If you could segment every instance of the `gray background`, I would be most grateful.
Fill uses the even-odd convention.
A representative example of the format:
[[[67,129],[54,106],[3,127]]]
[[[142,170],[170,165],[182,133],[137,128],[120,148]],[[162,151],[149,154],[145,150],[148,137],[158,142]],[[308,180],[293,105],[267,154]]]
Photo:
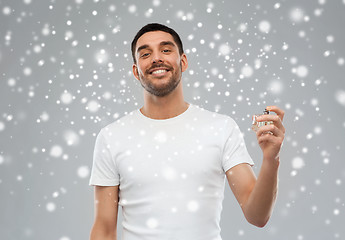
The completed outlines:
[[[0,113],[0,238],[8,240],[29,239],[72,240],[87,239],[93,222],[93,188],[88,185],[95,136],[101,128],[143,104],[141,87],[130,72],[132,64],[130,42],[140,27],[149,22],[159,22],[171,26],[181,35],[189,61],[189,69],[183,75],[185,97],[188,102],[233,117],[241,127],[249,151],[256,164],[254,168],[257,173],[261,163],[261,151],[250,128],[252,114],[261,112],[268,105],[277,105],[286,111],[284,123],[287,130],[281,157],[279,196],[270,222],[263,230],[252,226],[246,222],[234,197],[226,184],[221,224],[223,239],[345,239],[345,190],[344,138],[345,126],[344,42],[345,0],[274,1],[139,1],[74,0],[70,1],[0,0]]]

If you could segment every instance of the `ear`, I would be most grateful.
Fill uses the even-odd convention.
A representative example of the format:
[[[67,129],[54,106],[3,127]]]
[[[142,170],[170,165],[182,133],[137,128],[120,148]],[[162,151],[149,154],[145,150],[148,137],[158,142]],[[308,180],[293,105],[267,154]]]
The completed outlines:
[[[139,80],[139,76],[138,69],[136,64],[133,64],[132,66],[132,70],[134,75],[137,80]]]
[[[188,67],[188,62],[186,54],[183,53],[181,56],[181,64],[182,72],[184,72]]]

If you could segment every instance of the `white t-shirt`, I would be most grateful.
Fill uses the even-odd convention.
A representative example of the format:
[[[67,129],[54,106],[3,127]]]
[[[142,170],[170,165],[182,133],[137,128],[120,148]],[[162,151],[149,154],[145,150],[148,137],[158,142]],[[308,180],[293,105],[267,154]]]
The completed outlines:
[[[122,235],[122,240],[221,240],[219,225],[224,195],[225,172],[237,164],[243,163],[254,164],[248,153],[241,133],[236,123],[231,117],[211,112],[190,104],[186,111],[175,117],[162,120],[152,119],[145,116],[138,109],[103,128],[97,136],[94,153],[90,185],[111,186],[119,185],[119,205],[122,206],[123,218],[122,224],[123,228]]]

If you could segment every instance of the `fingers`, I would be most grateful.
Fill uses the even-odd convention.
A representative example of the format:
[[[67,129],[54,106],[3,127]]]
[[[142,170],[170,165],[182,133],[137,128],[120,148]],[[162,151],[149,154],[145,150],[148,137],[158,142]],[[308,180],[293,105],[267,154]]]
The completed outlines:
[[[284,140],[284,135],[282,132],[282,131],[272,124],[270,125],[263,126],[257,131],[256,136],[257,134],[257,140],[260,145],[262,144],[269,143],[273,145],[274,146],[281,146]]]
[[[276,125],[272,124],[264,126],[263,126],[259,128],[257,132],[256,131],[257,138],[261,137],[263,135],[271,135],[268,133],[271,133],[276,137],[284,138],[284,134],[282,130],[277,127]]]
[[[281,118],[277,115],[273,115],[265,114],[260,116],[259,116],[255,119],[259,122],[268,121],[272,121],[274,125],[284,133],[285,133],[285,129],[282,123],[282,122]]]
[[[273,135],[269,134],[264,134],[262,135],[257,137],[259,145],[260,144],[266,143],[268,142],[274,144],[272,145],[280,146],[282,145],[284,138],[282,137],[277,137]]]
[[[279,117],[281,120],[282,121],[283,121],[284,115],[284,111],[276,106],[268,106],[265,108],[269,111],[275,112]]]

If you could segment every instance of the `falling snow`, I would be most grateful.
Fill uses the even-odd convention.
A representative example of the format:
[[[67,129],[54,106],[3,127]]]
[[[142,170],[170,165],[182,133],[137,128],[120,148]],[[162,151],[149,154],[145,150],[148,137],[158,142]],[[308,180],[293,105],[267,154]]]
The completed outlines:
[[[280,235],[290,239],[343,239],[345,235],[343,225],[344,219],[345,196],[342,190],[345,180],[344,147],[345,121],[345,53],[342,41],[345,37],[343,29],[345,1],[318,0],[308,4],[298,1],[278,1],[269,3],[216,1],[196,2],[151,0],[146,2],[117,2],[95,0],[52,1],[42,5],[33,0],[3,1],[0,5],[0,71],[1,75],[0,156],[0,178],[1,198],[7,203],[0,206],[0,211],[8,221],[0,227],[4,239],[49,239],[68,240],[88,238],[90,229],[85,229],[86,222],[93,220],[93,209],[85,203],[92,201],[92,188],[87,187],[91,171],[94,145],[98,130],[143,105],[141,84],[132,75],[132,56],[130,45],[132,38],[141,25],[150,22],[159,22],[171,26],[180,34],[189,65],[182,78],[186,101],[231,117],[237,122],[243,132],[248,150],[255,162],[254,171],[259,174],[261,151],[250,128],[252,113],[261,113],[267,105],[279,105],[285,112],[283,123],[286,129],[283,149],[280,155],[280,189],[272,220],[265,231],[249,228],[242,215],[231,208],[239,207],[231,201],[232,192],[226,187],[225,208],[232,210],[222,213],[221,226],[232,226],[222,228],[223,239],[278,239]],[[166,207],[165,211],[175,217],[184,212],[193,215],[208,208],[203,205],[202,195],[220,196],[209,186],[195,183],[195,191],[201,198],[176,197],[180,201]],[[157,172],[155,178],[173,185],[180,181],[189,182],[195,175],[166,164]],[[149,131],[156,131],[153,140],[157,147],[150,152],[141,144],[136,145],[140,151],[148,151],[149,160],[163,146],[176,143],[173,137],[163,130],[144,128],[138,135],[144,139]],[[147,215],[142,224],[148,229],[159,229],[164,222],[157,216]],[[127,172],[133,176],[141,171],[140,166],[128,165]],[[49,227],[47,223],[59,225],[59,233],[40,231]],[[132,203],[130,199],[120,199],[121,207]],[[169,161],[178,161],[180,152],[176,151]],[[202,149],[199,143],[190,143],[191,148]],[[22,220],[13,225],[14,216],[19,216]],[[311,231],[309,226],[319,226]],[[30,218],[40,215],[35,221]],[[128,140],[135,135],[128,134]],[[83,229],[76,234],[75,229]]]
[[[270,22],[269,22],[265,20],[264,20],[260,22],[259,25],[259,30],[264,33],[269,33],[269,32],[271,28],[271,26]]]
[[[58,145],[55,145],[51,147],[50,152],[50,156],[57,158],[61,156],[63,152],[63,151],[62,147]]]
[[[153,218],[149,218],[146,222],[147,227],[148,227],[152,229],[157,228],[158,224],[158,223],[157,219]]]
[[[269,83],[269,87],[268,88],[271,93],[276,95],[280,95],[284,89],[284,86],[282,81],[278,80],[274,80]]]
[[[337,90],[335,94],[335,97],[338,103],[345,107],[345,91],[343,90]]]
[[[292,167],[295,169],[300,169],[304,167],[305,165],[304,160],[300,157],[295,157],[294,159],[293,157],[292,163]]]
[[[78,168],[77,173],[80,178],[85,178],[89,177],[89,175],[90,171],[88,166],[82,166]]]
[[[190,212],[193,212],[198,211],[199,207],[199,203],[197,201],[193,200],[191,200],[190,202],[189,200],[187,207]]]
[[[50,202],[46,204],[46,210],[49,212],[54,212],[56,209],[56,204],[52,202]]]
[[[289,15],[291,20],[292,21],[296,23],[299,23],[303,21],[305,16],[305,14],[303,10],[303,9],[296,7],[298,8],[294,8],[290,11]]]

